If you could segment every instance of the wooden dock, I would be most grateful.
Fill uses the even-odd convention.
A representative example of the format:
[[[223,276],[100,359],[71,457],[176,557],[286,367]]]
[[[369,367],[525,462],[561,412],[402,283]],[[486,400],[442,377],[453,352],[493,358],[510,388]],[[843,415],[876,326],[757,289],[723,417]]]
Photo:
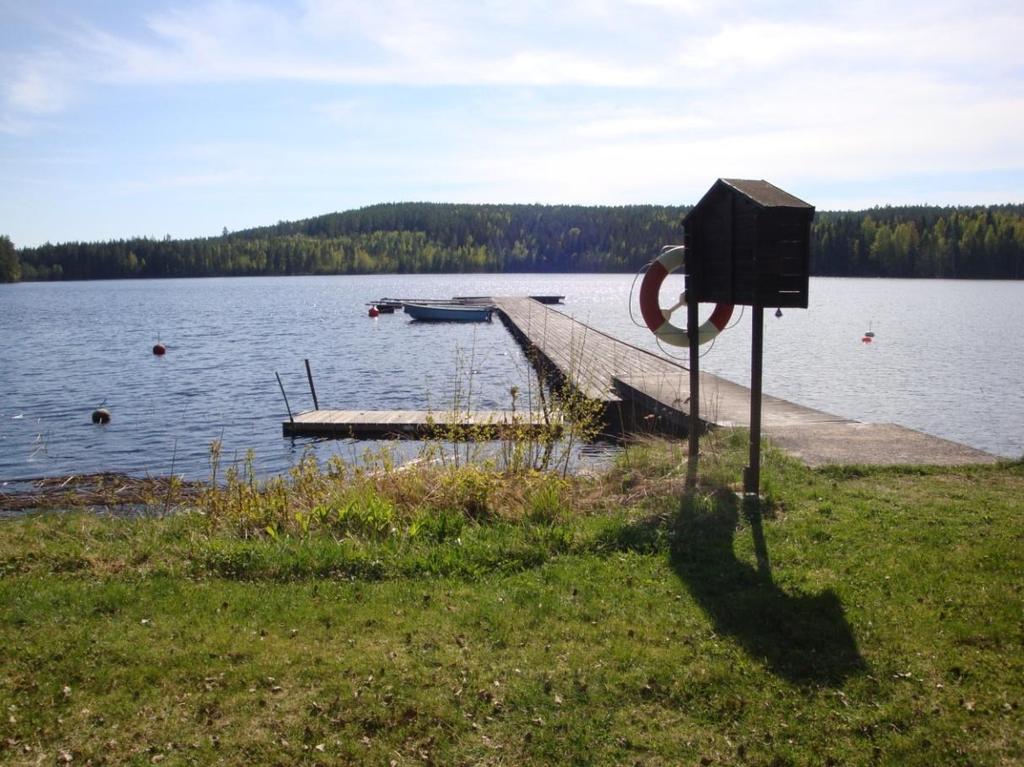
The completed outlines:
[[[498,439],[511,433],[520,434],[559,433],[562,419],[557,413],[549,414],[547,421],[542,413],[501,410],[462,412],[413,411],[409,410],[377,411],[312,410],[295,415],[293,420],[282,423],[284,437],[365,438],[436,438],[456,440],[471,438],[485,438]]]
[[[501,319],[524,348],[559,377],[589,397],[605,403],[606,421],[623,430],[685,432],[689,413],[689,370],[672,360],[632,346],[527,297],[494,298]],[[762,435],[811,466],[831,463],[948,465],[995,462],[999,458],[980,450],[892,424],[864,423],[819,411],[767,395],[762,398]],[[750,389],[705,372],[701,374],[700,416],[709,426],[749,426]]]
[[[634,347],[530,297],[497,297],[489,300],[498,308],[498,316],[538,366],[591,399],[602,402],[609,431],[686,433],[689,415],[689,371],[674,360]],[[890,465],[894,464],[947,465],[996,462],[1000,458],[977,449],[895,425],[859,422],[766,395],[762,397],[762,435],[778,446],[812,466],[832,463]],[[415,411],[364,411],[316,410],[299,414],[282,425],[285,437],[494,439],[514,429],[519,433],[549,429],[541,414],[497,410],[462,413]],[[750,389],[702,371],[700,415],[707,426],[749,426]]]

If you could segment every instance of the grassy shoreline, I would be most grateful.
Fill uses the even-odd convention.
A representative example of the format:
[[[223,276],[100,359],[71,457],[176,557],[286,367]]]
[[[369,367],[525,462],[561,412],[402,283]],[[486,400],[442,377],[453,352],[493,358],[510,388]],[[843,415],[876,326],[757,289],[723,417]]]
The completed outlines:
[[[192,511],[130,518],[71,511],[0,520],[0,763],[9,764],[894,764],[1018,764],[1024,761],[1024,594],[1024,465],[808,469],[771,450],[764,462],[765,514],[748,514],[730,490],[744,460],[742,434],[717,433],[705,442],[699,492],[683,497],[680,445],[656,442],[627,449],[616,466],[600,477],[569,478],[531,472],[509,475],[470,466],[375,472],[305,467],[280,486],[259,487],[242,476],[180,499]]]

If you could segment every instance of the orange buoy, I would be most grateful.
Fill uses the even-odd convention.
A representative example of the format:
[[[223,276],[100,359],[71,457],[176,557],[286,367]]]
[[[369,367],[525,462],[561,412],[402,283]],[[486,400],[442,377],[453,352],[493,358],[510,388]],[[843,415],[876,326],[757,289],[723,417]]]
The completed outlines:
[[[152,349],[152,353],[157,356],[163,356],[166,352],[166,347],[160,343],[156,343]]]
[[[375,305],[370,307],[368,311],[368,316],[372,318],[378,317],[380,313],[379,309]]]

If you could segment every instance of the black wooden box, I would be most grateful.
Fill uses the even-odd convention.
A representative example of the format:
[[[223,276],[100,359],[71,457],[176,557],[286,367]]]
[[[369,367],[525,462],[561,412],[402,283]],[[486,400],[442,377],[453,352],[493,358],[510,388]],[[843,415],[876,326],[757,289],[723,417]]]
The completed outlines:
[[[685,229],[687,293],[697,301],[771,307],[808,307],[810,228],[815,208],[764,180],[719,179],[682,221]]]

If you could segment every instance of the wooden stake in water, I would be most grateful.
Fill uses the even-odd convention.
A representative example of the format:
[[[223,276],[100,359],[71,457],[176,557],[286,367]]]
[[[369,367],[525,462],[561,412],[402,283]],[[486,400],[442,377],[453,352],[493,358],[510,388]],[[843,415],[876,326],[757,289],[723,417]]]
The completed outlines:
[[[305,361],[305,365],[307,376],[315,410],[319,410],[316,392],[315,391],[309,360],[308,357]]]
[[[284,399],[288,413],[290,422],[294,424],[294,419],[288,401],[279,373],[275,371],[275,375],[277,378],[278,383]]]

